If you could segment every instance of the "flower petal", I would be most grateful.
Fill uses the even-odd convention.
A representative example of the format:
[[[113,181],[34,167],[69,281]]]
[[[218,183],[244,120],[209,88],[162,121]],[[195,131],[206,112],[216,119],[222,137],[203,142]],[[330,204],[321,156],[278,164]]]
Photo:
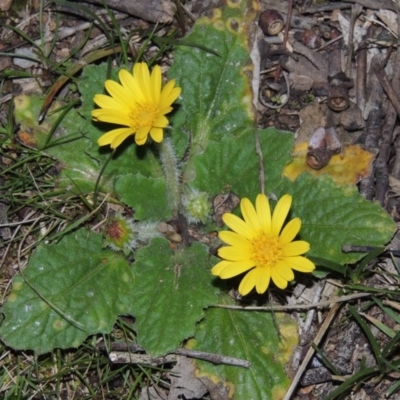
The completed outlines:
[[[129,100],[132,98],[132,92],[127,89],[120,84],[116,82],[111,80],[107,80],[105,83],[105,87],[107,91],[122,107],[126,107],[127,104],[129,104]]]
[[[237,233],[242,236],[243,236],[248,239],[252,239],[255,235],[256,237],[256,232],[254,232],[253,228],[244,221],[235,215],[230,213],[225,213],[222,217],[223,222],[230,228]]]
[[[165,115],[173,110],[171,105],[181,93],[181,88],[175,86],[175,80],[169,81],[162,89],[162,72],[160,66],[155,66],[150,73],[147,63],[136,63],[133,68],[132,73],[124,69],[119,71],[119,77],[120,83],[110,80],[105,81],[105,87],[110,96],[100,94],[94,95],[94,101],[100,108],[92,111],[92,118],[98,121],[122,125],[130,128],[129,133],[126,129],[123,134],[115,136],[117,131],[113,131],[100,140],[101,145],[109,144],[114,148],[122,142],[127,135],[135,134],[135,143],[142,145],[146,143],[150,134],[152,140],[159,143],[163,140],[164,133],[163,129],[167,127],[169,122]]]
[[[278,274],[279,274],[281,278],[285,279],[287,281],[292,281],[294,278],[294,274],[291,268],[287,263],[280,261],[273,267],[273,274],[277,273]]]
[[[175,85],[175,80],[170,80],[164,87],[161,93],[159,105],[161,110],[162,109],[168,107],[178,98],[181,92],[181,88],[179,87],[174,87]]]
[[[245,276],[242,280],[240,284],[238,289],[239,293],[243,296],[247,295],[256,285],[257,281],[258,274],[257,267],[246,274]]]
[[[271,276],[271,268],[257,268],[259,269],[258,278],[256,284],[256,289],[257,293],[262,294],[267,291],[270,282]]]
[[[281,277],[281,276],[274,268],[271,272],[271,278],[276,286],[281,289],[285,289],[287,287],[288,281]]]
[[[286,224],[281,233],[279,237],[279,241],[282,247],[283,246],[284,246],[293,241],[293,240],[297,235],[300,230],[301,226],[301,220],[298,218],[294,218]]]
[[[150,135],[153,140],[157,143],[158,143],[162,142],[163,138],[163,129],[157,127],[153,127],[150,131]]]
[[[133,75],[135,79],[136,79],[145,98],[147,100],[152,98],[151,82],[149,69],[147,64],[143,62],[141,63],[135,63]]]
[[[250,249],[244,249],[231,246],[227,246],[219,248],[218,253],[219,257],[232,261],[238,261],[251,260],[251,253]]]
[[[294,270],[306,273],[309,273],[315,270],[315,266],[313,262],[306,258],[301,256],[297,256],[293,257],[286,257],[282,260],[289,266]]]
[[[232,246],[235,246],[236,248],[246,250],[250,248],[251,244],[247,239],[240,235],[234,232],[228,231],[220,231],[218,234],[219,238],[226,243]]]
[[[284,257],[289,257],[298,256],[303,254],[309,251],[310,247],[309,243],[305,241],[295,241],[285,245],[282,249],[282,253]]]
[[[91,112],[92,117],[96,120],[98,121],[112,123],[120,125],[130,126],[131,121],[130,120],[127,114],[124,113],[119,111],[106,109],[96,109]]]
[[[153,103],[158,105],[160,101],[161,91],[161,77],[162,77],[161,73],[161,69],[159,65],[156,65],[153,69],[151,74],[151,78],[152,96]]]
[[[136,132],[135,139],[136,144],[141,145],[145,144],[147,140],[150,129],[150,127],[145,127],[141,128]]]
[[[292,199],[292,195],[283,195],[279,200],[275,207],[272,218],[272,230],[271,234],[278,237],[280,232],[291,207]]]
[[[216,264],[211,270],[211,274],[214,275],[219,276],[219,274],[226,268],[233,263],[230,261],[223,260]]]
[[[111,143],[110,145],[112,149],[115,149],[129,136],[133,134],[129,132],[128,129],[127,129],[125,133],[122,133],[115,137]]]
[[[256,199],[256,210],[263,232],[270,236],[271,233],[271,211],[268,199],[266,195],[264,194],[259,194]]]
[[[161,115],[154,121],[153,125],[158,128],[164,128],[168,126],[168,120],[165,116]]]
[[[137,80],[128,70],[122,69],[119,73],[119,79],[122,85],[126,90],[129,94],[129,98],[126,98],[125,103],[129,104],[129,103],[133,104],[134,102],[141,103],[145,101],[146,99],[139,84]]]
[[[125,107],[120,104],[113,98],[109,96],[102,94],[96,94],[93,99],[96,104],[97,105],[102,108],[105,109],[121,111],[128,113],[130,108],[126,107]]]
[[[98,139],[98,146],[102,146],[110,144],[112,148],[116,148],[115,143],[121,143],[129,136],[134,134],[134,130],[133,132],[131,128],[119,128],[110,131],[103,135]]]
[[[242,198],[240,205],[241,211],[244,219],[247,224],[251,226],[256,231],[261,231],[261,225],[259,221],[258,216],[254,208],[254,207],[248,198]]]
[[[161,116],[165,116],[163,115],[167,114],[173,110],[174,109],[170,106],[166,107],[164,107],[159,109],[159,115]]]
[[[254,267],[254,263],[252,263],[249,261],[242,261],[240,262],[233,262],[228,266],[221,271],[219,275],[221,279],[228,279],[234,277],[243,273]]]

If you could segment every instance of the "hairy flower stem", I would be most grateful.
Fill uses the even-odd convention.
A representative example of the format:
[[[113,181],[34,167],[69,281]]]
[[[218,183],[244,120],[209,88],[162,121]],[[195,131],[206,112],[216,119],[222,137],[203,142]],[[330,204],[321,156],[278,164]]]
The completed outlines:
[[[160,159],[162,163],[165,178],[166,182],[166,187],[168,199],[170,205],[173,213],[173,215],[177,215],[180,202],[180,193],[179,174],[177,162],[173,146],[169,138],[165,138],[159,145],[159,149]]]

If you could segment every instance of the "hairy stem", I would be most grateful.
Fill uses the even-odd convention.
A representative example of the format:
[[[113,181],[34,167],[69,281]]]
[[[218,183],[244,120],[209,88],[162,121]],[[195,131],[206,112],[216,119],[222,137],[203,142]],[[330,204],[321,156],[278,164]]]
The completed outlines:
[[[174,150],[173,146],[169,138],[165,138],[159,145],[159,149],[160,159],[162,163],[166,184],[167,193],[168,199],[170,205],[174,216],[177,216],[178,212],[178,207],[180,203],[180,194],[179,173],[176,156]]]

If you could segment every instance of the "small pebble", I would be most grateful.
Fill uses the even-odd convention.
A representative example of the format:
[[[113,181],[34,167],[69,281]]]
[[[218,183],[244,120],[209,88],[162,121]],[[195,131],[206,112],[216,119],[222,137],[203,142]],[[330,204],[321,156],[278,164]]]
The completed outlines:
[[[13,63],[21,68],[26,69],[38,65],[38,63],[33,61],[22,58],[17,58],[16,56],[13,60]],[[36,59],[37,57],[30,49],[25,47],[22,47],[15,50],[15,54],[17,54],[23,56],[31,57]]]
[[[166,235],[167,239],[168,239],[172,242],[177,243],[181,243],[182,241],[183,240],[181,235],[175,232],[167,232]]]
[[[161,233],[166,233],[168,229],[168,224],[165,222],[160,222],[158,225],[158,231]]]

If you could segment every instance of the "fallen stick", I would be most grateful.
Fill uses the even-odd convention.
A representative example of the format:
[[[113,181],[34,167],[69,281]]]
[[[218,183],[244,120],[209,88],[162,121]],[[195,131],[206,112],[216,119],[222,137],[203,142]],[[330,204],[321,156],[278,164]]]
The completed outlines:
[[[138,0],[106,0],[105,2],[109,8],[117,10],[134,16],[150,22],[167,23],[172,23],[176,10],[176,6],[172,0],[150,0],[146,1]],[[101,5],[103,6],[104,0],[85,0],[85,2]]]

